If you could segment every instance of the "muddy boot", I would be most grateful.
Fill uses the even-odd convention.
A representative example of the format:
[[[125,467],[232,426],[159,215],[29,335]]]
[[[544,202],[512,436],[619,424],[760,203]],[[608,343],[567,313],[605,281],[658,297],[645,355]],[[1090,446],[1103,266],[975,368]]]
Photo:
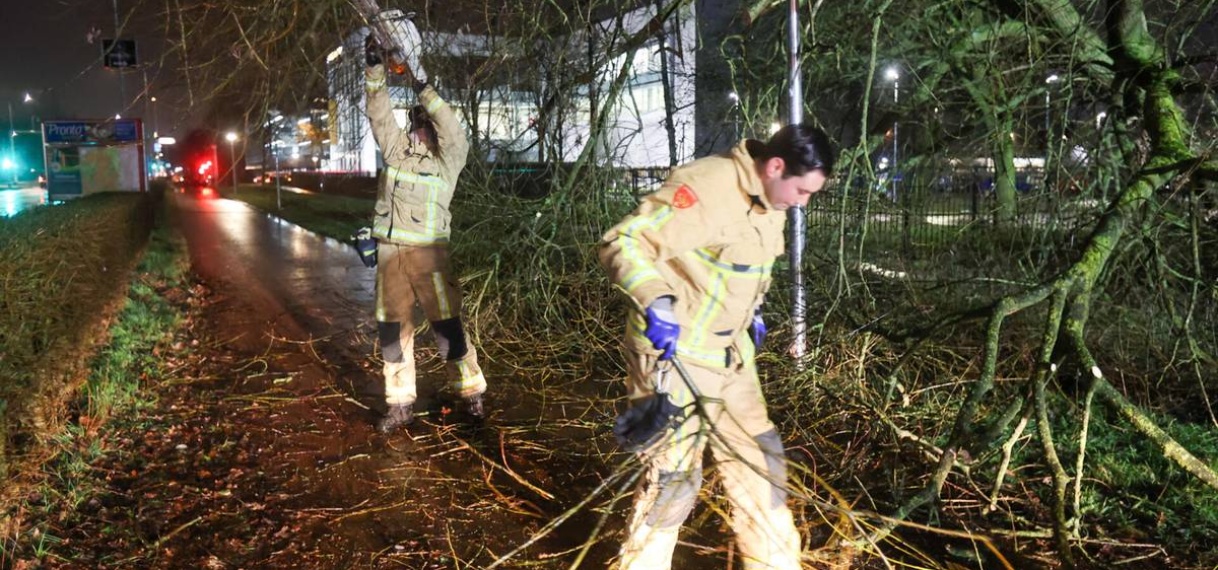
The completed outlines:
[[[466,408],[466,413],[473,418],[482,419],[485,417],[485,412],[483,402],[483,396],[480,394],[465,398],[464,401]]]
[[[405,426],[413,422],[414,418],[413,408],[411,404],[396,404],[390,406],[385,416],[379,419],[376,424],[377,430],[383,433],[389,433],[400,427]]]

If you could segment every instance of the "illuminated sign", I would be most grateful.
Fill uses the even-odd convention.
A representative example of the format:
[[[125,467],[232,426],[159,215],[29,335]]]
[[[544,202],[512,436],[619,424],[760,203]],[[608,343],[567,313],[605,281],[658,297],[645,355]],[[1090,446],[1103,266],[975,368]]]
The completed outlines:
[[[138,119],[121,119],[119,120],[91,121],[45,121],[42,126],[46,144],[119,144],[140,142],[141,137]]]

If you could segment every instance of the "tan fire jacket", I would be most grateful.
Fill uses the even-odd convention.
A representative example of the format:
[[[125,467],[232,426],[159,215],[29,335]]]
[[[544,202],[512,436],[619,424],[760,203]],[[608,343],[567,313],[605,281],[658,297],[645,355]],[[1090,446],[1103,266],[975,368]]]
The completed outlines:
[[[706,366],[728,366],[727,348],[734,347],[739,357],[750,361],[754,351],[746,332],[755,310],[769,287],[774,259],[783,253],[786,212],[771,209],[747,146],[758,141],[743,141],[726,154],[699,159],[674,171],[660,190],[646,197],[636,211],[610,230],[602,239],[600,257],[612,280],[623,288],[643,309],[657,298],[668,294],[676,297],[675,312],[682,330],[676,350],[683,360],[694,360]],[[657,353],[643,334],[646,325],[641,311],[633,311],[627,327],[627,344],[641,353]]]
[[[437,136],[438,152],[434,154],[422,143],[412,143],[407,128],[399,127],[394,117],[383,64],[367,69],[366,76],[367,105],[366,111],[371,123],[373,135],[381,150],[386,166],[380,178],[373,222],[373,236],[380,240],[402,245],[431,245],[447,243],[450,233],[451,214],[449,209],[459,174],[465,166],[469,150],[469,143],[454,111],[429,85],[419,93],[419,101],[426,109],[434,124]]]

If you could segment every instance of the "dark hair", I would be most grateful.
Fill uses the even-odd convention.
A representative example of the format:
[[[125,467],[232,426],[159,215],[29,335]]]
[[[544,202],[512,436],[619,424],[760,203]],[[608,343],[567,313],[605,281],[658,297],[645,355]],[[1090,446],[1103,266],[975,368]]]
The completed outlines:
[[[835,154],[827,136],[822,130],[807,123],[796,125],[787,125],[774,134],[765,144],[760,159],[781,158],[785,164],[783,177],[804,176],[809,171],[820,170],[827,176],[831,176],[835,160]]]
[[[434,141],[436,137],[435,129],[430,117],[427,112],[425,107],[421,105],[413,105],[409,111],[409,130],[412,131],[419,129],[425,129]]]

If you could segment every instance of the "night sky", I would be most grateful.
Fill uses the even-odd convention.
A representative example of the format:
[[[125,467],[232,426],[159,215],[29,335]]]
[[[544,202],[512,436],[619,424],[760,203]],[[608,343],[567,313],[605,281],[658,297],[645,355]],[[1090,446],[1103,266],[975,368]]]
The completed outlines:
[[[174,107],[175,94],[158,86],[162,40],[155,32],[130,32],[122,35],[137,40],[140,60],[150,64],[124,74],[125,105],[121,105],[119,74],[101,66],[101,39],[114,37],[114,14],[112,0],[0,0],[0,72],[0,98],[11,104],[17,129],[29,129],[31,118],[106,118],[121,112],[124,117],[144,117],[146,126],[151,131],[155,125],[165,135],[188,127]],[[158,98],[155,110],[144,95],[145,76],[151,86],[150,92]],[[118,0],[120,13],[135,6],[134,0]],[[27,91],[35,100],[32,104],[23,104],[23,95]],[[7,121],[7,105],[0,105],[1,120]]]

